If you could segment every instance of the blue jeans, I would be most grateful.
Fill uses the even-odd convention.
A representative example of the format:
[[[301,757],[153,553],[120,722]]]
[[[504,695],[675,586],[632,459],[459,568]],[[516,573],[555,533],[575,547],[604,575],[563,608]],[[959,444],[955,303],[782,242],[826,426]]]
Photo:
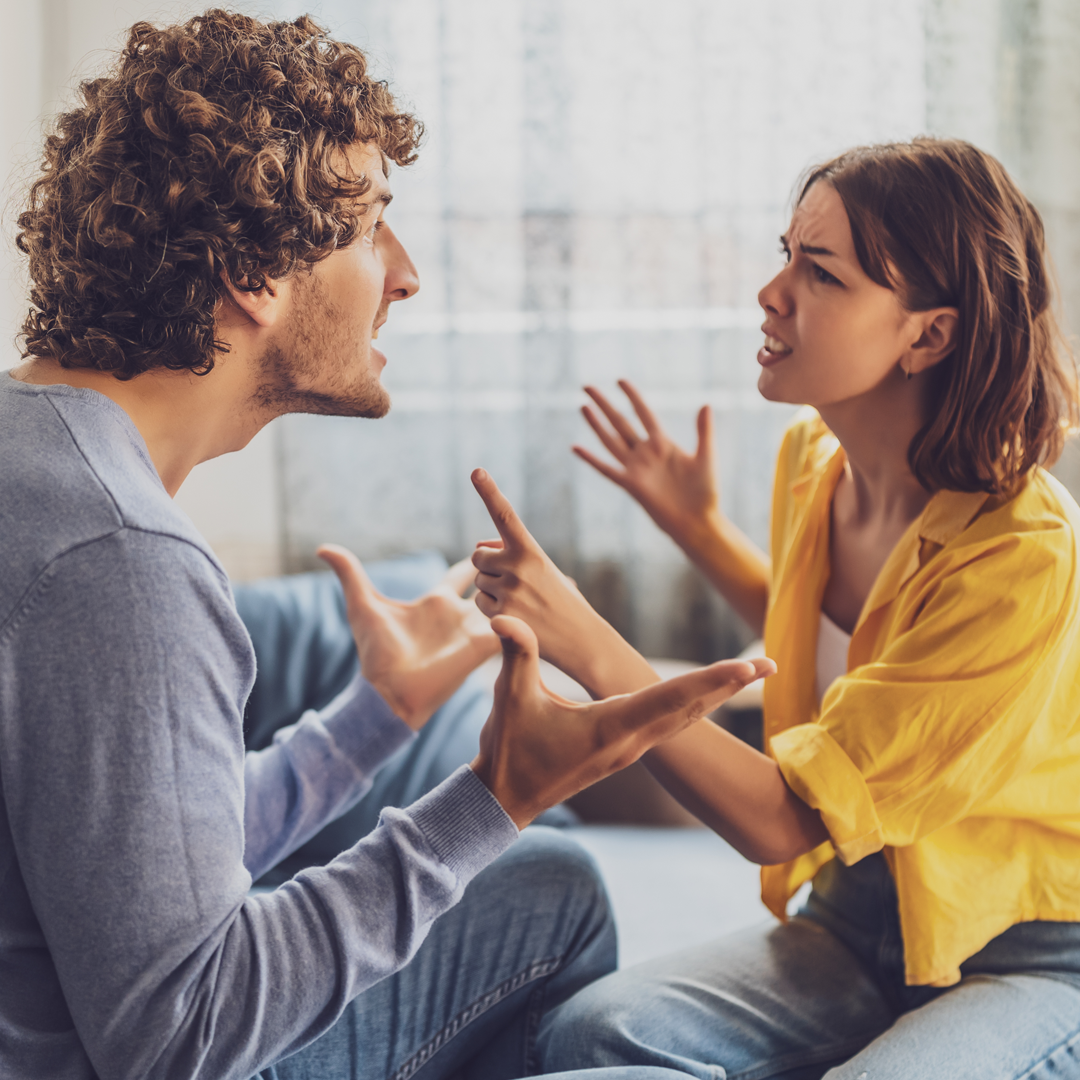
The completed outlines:
[[[261,1080],[467,1080],[507,1080],[537,1072],[536,1038],[543,1016],[590,982],[615,969],[617,940],[607,896],[592,858],[557,830],[534,826],[508,852],[474,879],[459,904],[436,922],[427,940],[407,967],[368,990],[352,1002],[335,1026],[311,1046],[259,1073]],[[596,1080],[687,1080],[684,1076],[660,1068],[599,1070]]]
[[[1011,927],[963,965],[961,983],[946,989],[904,986],[902,943],[893,881],[883,857],[876,854],[847,869],[835,861],[820,872],[807,905],[785,925],[768,924],[614,974],[590,986],[544,1017],[538,1043],[545,1070],[634,1065],[675,1068],[703,1080],[901,1080],[1073,1080],[1080,1077],[1080,924],[1033,922]]]

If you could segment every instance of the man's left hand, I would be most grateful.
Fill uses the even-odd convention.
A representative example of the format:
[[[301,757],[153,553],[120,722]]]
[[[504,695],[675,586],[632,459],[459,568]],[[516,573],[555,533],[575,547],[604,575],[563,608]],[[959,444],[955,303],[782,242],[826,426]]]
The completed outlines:
[[[337,545],[323,545],[316,553],[333,568],[342,584],[349,622],[356,642],[362,674],[384,698],[394,713],[413,729],[418,731],[479,664],[499,651],[499,641],[486,618],[471,601],[461,599],[475,575],[469,559],[452,566],[436,589],[411,602],[389,599],[376,590],[355,554]]]

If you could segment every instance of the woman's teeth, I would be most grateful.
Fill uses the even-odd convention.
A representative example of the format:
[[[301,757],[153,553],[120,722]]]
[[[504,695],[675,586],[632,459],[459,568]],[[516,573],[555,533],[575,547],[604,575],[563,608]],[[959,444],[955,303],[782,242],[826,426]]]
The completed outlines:
[[[786,344],[773,337],[765,336],[765,347],[770,353],[777,354],[784,354],[793,351]]]

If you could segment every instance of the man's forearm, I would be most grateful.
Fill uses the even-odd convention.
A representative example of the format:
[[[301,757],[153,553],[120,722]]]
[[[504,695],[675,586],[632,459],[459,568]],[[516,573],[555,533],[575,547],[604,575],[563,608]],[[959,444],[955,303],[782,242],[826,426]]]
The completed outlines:
[[[416,736],[408,726],[393,714],[383,698],[358,673],[346,689],[320,712],[308,711],[297,724],[278,730],[270,747],[245,755],[244,772],[245,866],[255,880],[323,828],[353,806],[368,791],[379,768],[402,746]]]

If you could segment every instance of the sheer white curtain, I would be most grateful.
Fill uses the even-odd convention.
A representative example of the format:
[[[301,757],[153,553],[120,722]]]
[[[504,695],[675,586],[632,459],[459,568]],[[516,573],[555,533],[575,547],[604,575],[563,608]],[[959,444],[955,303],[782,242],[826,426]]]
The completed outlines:
[[[180,495],[237,576],[307,567],[316,542],[333,538],[370,557],[428,545],[458,557],[491,530],[466,478],[477,463],[490,469],[518,505],[533,531],[614,621],[647,651],[706,658],[737,646],[742,630],[630,500],[569,455],[569,442],[589,439],[576,410],[586,380],[612,390],[619,375],[637,381],[675,434],[689,442],[697,404],[709,400],[717,412],[724,506],[755,538],[765,540],[773,455],[790,410],[762,403],[756,394],[757,290],[777,266],[776,237],[785,225],[793,182],[805,167],[853,144],[932,131],[967,137],[1001,156],[1046,215],[1071,320],[1080,305],[1080,66],[1080,10],[1069,0],[761,0],[667,0],[325,0],[309,9],[336,33],[367,48],[402,98],[423,117],[430,131],[419,164],[395,175],[392,220],[420,269],[422,292],[394,310],[383,336],[395,409],[379,423],[296,416],[277,423],[242,454],[198,469]],[[22,9],[23,40],[5,40],[5,146],[27,141],[37,115],[80,62],[84,72],[135,18],[168,18],[196,7],[41,0]],[[3,313],[7,340],[22,306],[10,275]],[[290,16],[303,8],[285,1],[246,10]]]

